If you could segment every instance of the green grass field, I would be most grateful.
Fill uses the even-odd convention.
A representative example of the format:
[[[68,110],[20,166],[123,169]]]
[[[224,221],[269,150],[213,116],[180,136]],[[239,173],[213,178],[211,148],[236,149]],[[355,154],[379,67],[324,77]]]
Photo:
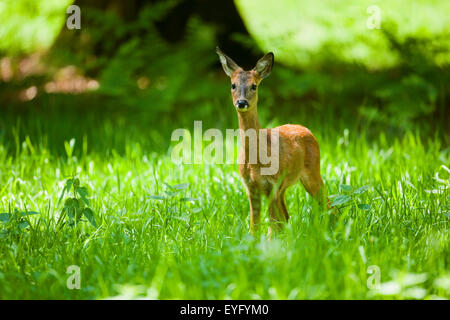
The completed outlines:
[[[286,196],[291,218],[285,230],[269,242],[264,234],[256,238],[249,236],[249,205],[236,165],[174,165],[166,146],[151,144],[155,140],[170,141],[170,131],[179,126],[174,123],[165,126],[165,131],[157,130],[132,111],[112,120],[97,110],[96,116],[67,114],[55,118],[50,114],[36,112],[22,118],[5,114],[0,120],[0,212],[7,213],[0,216],[0,299],[93,299],[116,298],[197,299],[298,299],[450,298],[449,211],[450,155],[440,136],[427,136],[418,131],[395,134],[378,129],[370,133],[319,119],[302,118],[302,113],[291,119],[310,127],[320,143],[322,174],[330,195],[340,195],[339,219],[333,224],[328,213],[320,209],[300,185],[291,188]],[[60,219],[65,199],[72,196],[72,191],[58,204],[64,185],[74,174],[87,189],[97,228],[84,218],[71,225],[68,215]],[[68,268],[72,264],[81,267],[81,288],[72,290],[67,288]],[[219,112],[230,118],[235,116],[231,105]],[[15,207],[19,212],[34,211],[40,213],[26,216],[14,212]],[[264,230],[268,227],[267,215],[263,214]],[[374,289],[378,277],[382,285]]]

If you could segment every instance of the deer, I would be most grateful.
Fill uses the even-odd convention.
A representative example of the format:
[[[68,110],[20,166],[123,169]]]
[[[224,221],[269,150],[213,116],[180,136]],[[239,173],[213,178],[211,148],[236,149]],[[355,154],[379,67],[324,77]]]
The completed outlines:
[[[320,173],[320,151],[318,142],[310,130],[301,125],[287,124],[271,129],[262,128],[259,121],[257,108],[258,100],[258,89],[261,81],[270,75],[274,64],[274,55],[271,51],[259,59],[253,69],[246,71],[239,66],[218,47],[215,48],[225,73],[231,78],[231,94],[233,105],[238,117],[241,145],[238,158],[239,172],[247,191],[250,208],[250,232],[253,236],[259,232],[260,226],[261,200],[264,195],[270,200],[268,206],[270,226],[268,230],[268,236],[270,240],[273,234],[282,229],[289,219],[289,215],[285,200],[286,189],[300,181],[308,193],[323,207],[330,209],[330,202],[326,194],[326,189]],[[258,156],[256,161],[251,161],[252,146],[249,137],[244,133],[250,130],[255,130],[262,135],[256,134],[256,140],[267,139],[267,141],[256,141],[255,146],[260,149],[261,142],[265,142],[268,147],[275,144],[278,149],[278,170],[272,174],[262,174],[262,170],[266,167]],[[274,133],[277,139],[273,139]],[[259,155],[258,149],[256,154]]]

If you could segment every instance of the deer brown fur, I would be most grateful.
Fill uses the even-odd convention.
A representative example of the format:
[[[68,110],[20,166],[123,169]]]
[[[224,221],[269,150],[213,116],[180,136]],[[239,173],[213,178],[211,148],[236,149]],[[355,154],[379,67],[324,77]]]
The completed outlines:
[[[259,230],[261,206],[261,196],[269,196],[269,213],[271,225],[269,229],[269,237],[271,237],[273,230],[281,228],[284,222],[288,221],[289,215],[285,201],[285,195],[286,189],[300,180],[307,191],[322,204],[326,203],[329,207],[323,182],[320,173],[320,152],[317,140],[307,128],[300,125],[287,124],[271,129],[261,128],[258,118],[257,108],[258,96],[258,87],[261,81],[270,74],[274,60],[274,55],[269,53],[259,60],[254,68],[246,72],[218,48],[216,50],[224,70],[230,78],[232,85],[231,92],[233,103],[237,112],[241,137],[241,149],[239,155],[239,171],[248,192],[250,207],[250,229],[253,234]],[[262,130],[263,135],[256,135],[258,141],[255,145],[259,149],[261,136],[267,139],[267,150],[274,143],[278,144],[279,166],[276,173],[269,175],[261,175],[261,169],[268,166],[261,163],[260,159],[255,163],[249,162],[251,144],[244,132],[250,129],[254,129],[260,134]],[[271,134],[273,130],[277,131],[279,138],[274,142]],[[258,149],[255,154],[259,155]]]

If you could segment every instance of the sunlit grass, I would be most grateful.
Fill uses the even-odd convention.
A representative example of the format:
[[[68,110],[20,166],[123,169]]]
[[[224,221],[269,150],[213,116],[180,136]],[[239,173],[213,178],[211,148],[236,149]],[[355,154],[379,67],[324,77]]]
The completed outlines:
[[[51,145],[54,137],[42,134],[24,138],[18,131],[30,129],[25,125],[4,127],[0,139],[0,212],[37,211],[38,215],[27,216],[29,226],[0,222],[0,298],[115,298],[201,299],[302,299],[433,298],[450,296],[449,279],[449,149],[444,147],[438,137],[421,138],[411,132],[397,138],[381,132],[373,139],[349,129],[341,131],[325,127],[316,131],[322,154],[322,173],[330,195],[349,195],[360,187],[369,186],[366,192],[353,195],[351,200],[341,206],[338,222],[332,223],[327,212],[321,211],[300,185],[291,188],[286,198],[291,218],[286,230],[269,243],[264,235],[255,239],[249,235],[248,200],[235,165],[174,165],[167,153],[150,151],[146,146],[147,135],[124,130],[110,131],[109,126],[86,119],[93,131],[84,133],[90,138],[104,136],[106,140],[79,139],[60,146]],[[63,206],[58,200],[66,180],[75,174],[89,190],[90,206],[94,211],[98,229],[85,220],[73,226],[57,224]],[[81,290],[70,290],[66,287],[67,269],[71,264],[81,267]],[[368,288],[369,266],[379,267],[381,284],[379,291]],[[120,152],[111,141],[111,148],[103,148],[108,139],[127,142]],[[174,194],[170,186],[186,183]],[[267,230],[268,222],[265,214],[263,230]],[[165,196],[162,201],[150,196]],[[61,135],[71,134],[61,128]]]

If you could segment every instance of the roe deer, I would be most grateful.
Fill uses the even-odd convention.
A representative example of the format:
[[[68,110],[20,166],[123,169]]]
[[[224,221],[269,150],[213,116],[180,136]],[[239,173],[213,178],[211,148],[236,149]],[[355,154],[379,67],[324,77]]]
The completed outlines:
[[[260,82],[270,74],[274,61],[274,55],[270,52],[260,59],[252,70],[245,71],[217,47],[216,50],[225,73],[231,78],[231,90],[232,100],[238,115],[241,140],[241,149],[239,155],[239,171],[248,192],[250,208],[250,230],[253,235],[259,230],[261,201],[261,195],[271,196],[269,207],[270,222],[269,233],[271,239],[273,230],[280,229],[283,222],[288,222],[289,216],[285,201],[285,193],[287,188],[300,180],[307,191],[323,206],[326,202],[329,209],[330,205],[320,173],[320,154],[318,142],[308,129],[300,125],[288,124],[271,129],[263,129],[260,125],[257,113],[258,89]],[[276,173],[267,175],[261,174],[261,170],[264,166],[258,157],[256,163],[248,160],[251,146],[244,132],[250,129],[255,130],[259,133],[263,131],[266,146],[276,143],[278,148],[278,169]],[[272,141],[271,131],[277,131],[278,141]],[[260,141],[256,141],[256,147],[260,149]],[[258,133],[255,139],[262,139]]]

